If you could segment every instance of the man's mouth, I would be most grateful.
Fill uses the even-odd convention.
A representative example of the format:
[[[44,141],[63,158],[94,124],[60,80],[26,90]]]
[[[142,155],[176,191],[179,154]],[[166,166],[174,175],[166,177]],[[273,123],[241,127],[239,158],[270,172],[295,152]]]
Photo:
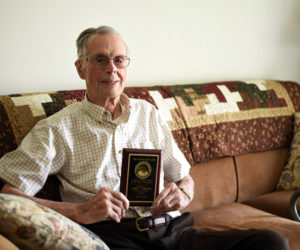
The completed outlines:
[[[119,80],[104,80],[102,81],[101,82],[101,83],[108,84],[114,84],[119,83]]]

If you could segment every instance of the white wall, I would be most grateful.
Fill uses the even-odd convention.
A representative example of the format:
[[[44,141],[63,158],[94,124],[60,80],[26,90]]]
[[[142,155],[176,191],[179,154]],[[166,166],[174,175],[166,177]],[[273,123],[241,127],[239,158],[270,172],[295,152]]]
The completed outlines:
[[[300,0],[294,0],[126,0],[103,1],[99,0],[0,0],[0,94],[26,92],[84,88],[85,84],[77,75],[74,64],[76,57],[75,39],[84,28],[106,24],[116,28],[123,36],[129,45],[132,62],[129,68],[127,85],[189,83],[225,80],[260,79],[276,79],[300,81]]]

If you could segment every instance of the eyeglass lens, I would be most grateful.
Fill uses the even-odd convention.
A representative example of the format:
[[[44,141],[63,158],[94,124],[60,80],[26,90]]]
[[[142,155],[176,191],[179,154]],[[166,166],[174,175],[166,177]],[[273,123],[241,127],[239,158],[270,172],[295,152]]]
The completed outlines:
[[[103,68],[104,67],[109,63],[110,59],[110,57],[102,56],[104,55],[100,55],[91,58],[91,63],[97,67]],[[124,56],[117,56],[112,58],[114,63],[116,67],[121,68],[127,67],[129,64],[130,60],[128,57]]]

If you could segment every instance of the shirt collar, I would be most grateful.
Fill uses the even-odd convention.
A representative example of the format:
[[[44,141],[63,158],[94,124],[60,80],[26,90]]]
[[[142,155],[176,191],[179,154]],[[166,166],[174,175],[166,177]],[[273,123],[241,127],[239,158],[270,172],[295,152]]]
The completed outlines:
[[[128,96],[123,93],[120,97],[120,104],[122,109],[122,113],[117,119],[113,120],[110,112],[104,108],[98,105],[91,103],[88,99],[86,94],[85,97],[83,101],[83,107],[85,111],[91,118],[99,122],[109,122],[114,124],[118,124],[122,122],[127,122],[129,117],[130,111],[130,101],[128,97]]]

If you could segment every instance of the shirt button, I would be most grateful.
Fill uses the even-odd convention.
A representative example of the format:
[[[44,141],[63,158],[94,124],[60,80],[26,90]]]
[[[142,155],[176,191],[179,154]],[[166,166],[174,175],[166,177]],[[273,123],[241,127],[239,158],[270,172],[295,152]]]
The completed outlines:
[[[122,154],[123,150],[119,150],[119,154]]]

